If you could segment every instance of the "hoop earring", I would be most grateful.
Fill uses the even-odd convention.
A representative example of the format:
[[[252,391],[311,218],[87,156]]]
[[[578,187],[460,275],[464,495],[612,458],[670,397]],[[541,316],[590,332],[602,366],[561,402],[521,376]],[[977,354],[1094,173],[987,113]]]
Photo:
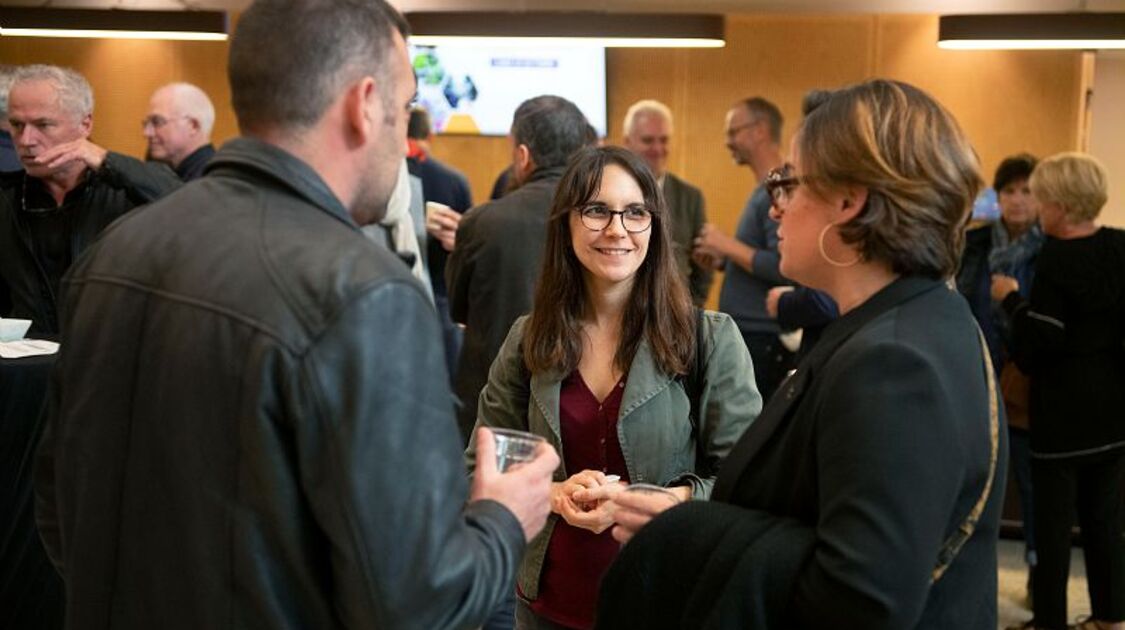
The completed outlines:
[[[836,226],[835,222],[825,226],[820,233],[818,239],[818,244],[819,252],[822,258],[831,265],[840,268],[844,268],[853,266],[861,262],[862,256],[858,254],[855,259],[849,262],[840,262],[831,258],[826,251],[824,244],[825,237],[829,229]]]

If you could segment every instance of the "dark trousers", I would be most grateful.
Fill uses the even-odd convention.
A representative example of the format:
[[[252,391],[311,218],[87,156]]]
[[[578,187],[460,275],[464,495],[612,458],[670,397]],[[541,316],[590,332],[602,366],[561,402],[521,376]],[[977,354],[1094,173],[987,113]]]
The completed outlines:
[[[1061,630],[1067,627],[1066,591],[1069,569],[1071,528],[1076,507],[1081,530],[1093,619],[1110,622],[1125,621],[1125,522],[1123,518],[1123,489],[1125,485],[1125,447],[1103,453],[1057,459],[1032,459],[1036,546],[1038,558],[1033,589],[1034,616],[1038,627]]]
[[[746,331],[742,331],[743,338],[752,359],[756,384],[764,403],[769,401],[770,397],[787,375],[789,370],[794,367],[793,363],[794,355],[783,346],[777,334]]]
[[[1030,432],[1024,429],[1009,427],[1009,451],[1012,472],[1015,478],[1019,495],[1020,512],[1023,520],[1023,530],[1025,541],[1025,560],[1029,566],[1035,566],[1037,562],[1037,555],[1035,541],[1035,527],[1033,490],[1031,466],[1030,443]]]

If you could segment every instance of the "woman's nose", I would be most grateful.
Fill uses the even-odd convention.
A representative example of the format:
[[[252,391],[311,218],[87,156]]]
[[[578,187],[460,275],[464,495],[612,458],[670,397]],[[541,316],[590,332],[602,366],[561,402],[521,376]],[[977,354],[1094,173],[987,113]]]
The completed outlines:
[[[617,214],[611,215],[611,219],[604,231],[606,233],[615,236],[625,235],[627,231],[624,224],[625,218],[625,214]]]

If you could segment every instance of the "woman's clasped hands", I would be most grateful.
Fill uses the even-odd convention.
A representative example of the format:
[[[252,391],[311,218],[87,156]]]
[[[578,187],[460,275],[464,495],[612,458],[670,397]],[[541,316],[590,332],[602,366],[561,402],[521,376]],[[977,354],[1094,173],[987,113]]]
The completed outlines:
[[[566,481],[553,484],[551,499],[552,510],[558,514],[570,525],[586,529],[595,533],[601,533],[614,524],[613,509],[610,499],[626,487],[616,475],[607,475],[601,471],[584,470],[569,477]]]
[[[607,475],[601,471],[585,470],[573,475],[565,481],[554,483],[551,498],[552,510],[560,515],[569,524],[599,534],[614,525],[613,537],[623,544],[651,519],[668,508],[690,498],[690,487],[662,488],[645,484],[630,485],[621,481],[617,475]]]

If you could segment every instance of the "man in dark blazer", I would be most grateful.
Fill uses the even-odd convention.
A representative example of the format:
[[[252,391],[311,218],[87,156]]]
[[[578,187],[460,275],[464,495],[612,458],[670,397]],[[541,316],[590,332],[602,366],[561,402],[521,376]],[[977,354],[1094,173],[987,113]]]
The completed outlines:
[[[689,286],[694,302],[700,306],[706,301],[712,280],[713,270],[694,262],[691,257],[693,241],[706,221],[704,199],[700,190],[667,171],[668,149],[673,129],[672,111],[664,104],[654,100],[641,100],[629,107],[624,120],[623,146],[644,159],[661,186],[671,219],[671,232],[677,265]]]
[[[460,402],[458,421],[466,442],[476,420],[477,398],[487,379],[488,371],[513,322],[531,309],[534,284],[539,274],[546,235],[546,222],[556,186],[571,155],[582,147],[593,144],[596,138],[584,115],[572,102],[557,96],[540,96],[524,102],[516,110],[510,134],[514,145],[512,171],[517,188],[503,197],[474,208],[465,214],[457,228],[454,247],[445,267],[450,310],[453,320],[466,325],[464,341],[455,378],[455,390]]]

